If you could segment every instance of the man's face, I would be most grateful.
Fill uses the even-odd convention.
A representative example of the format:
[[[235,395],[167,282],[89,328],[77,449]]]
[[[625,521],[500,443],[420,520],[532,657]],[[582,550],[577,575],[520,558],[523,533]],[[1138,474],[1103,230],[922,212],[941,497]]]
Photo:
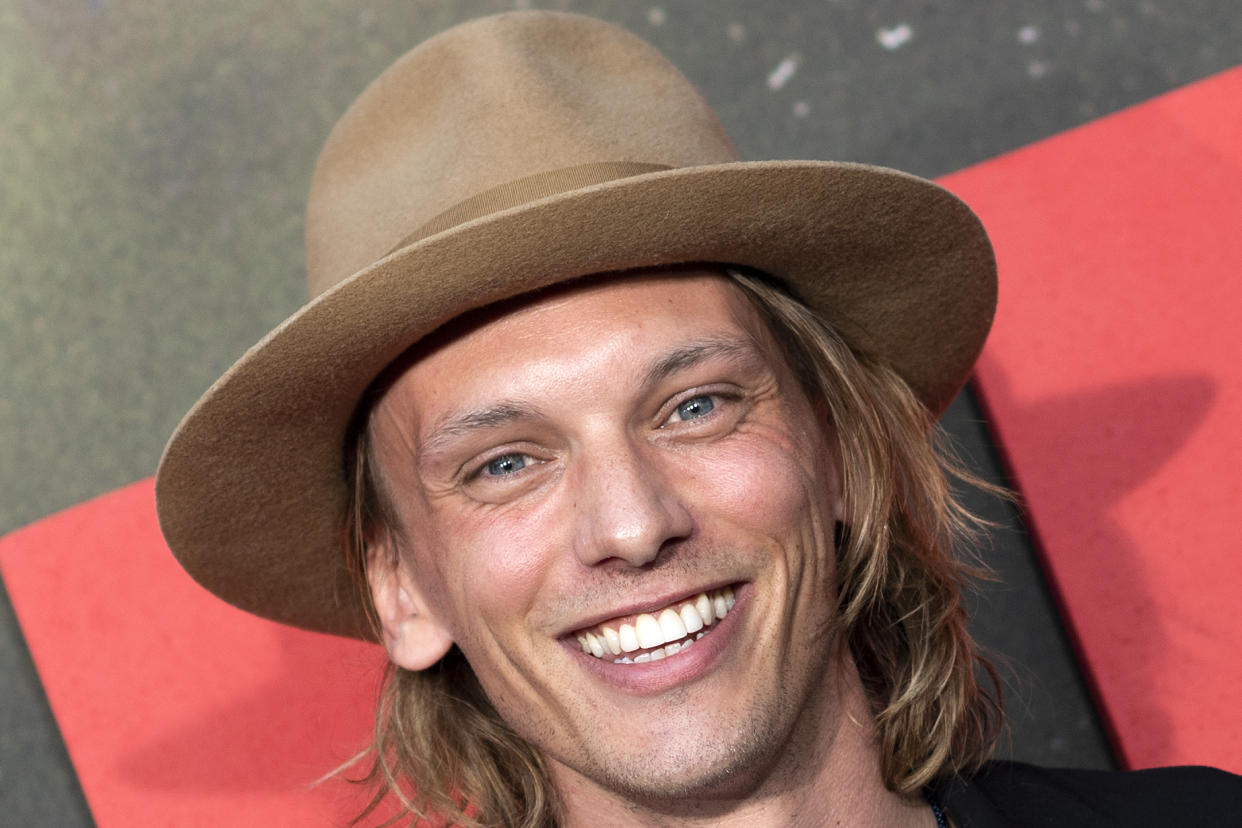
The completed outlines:
[[[751,789],[794,743],[833,729],[840,714],[831,669],[842,659],[833,624],[833,528],[840,509],[839,476],[826,429],[738,286],[713,273],[676,273],[591,282],[520,303],[418,358],[379,401],[372,430],[381,477],[397,514],[402,578],[469,661],[491,701],[512,728],[548,756],[557,784],[597,786],[633,799]]]

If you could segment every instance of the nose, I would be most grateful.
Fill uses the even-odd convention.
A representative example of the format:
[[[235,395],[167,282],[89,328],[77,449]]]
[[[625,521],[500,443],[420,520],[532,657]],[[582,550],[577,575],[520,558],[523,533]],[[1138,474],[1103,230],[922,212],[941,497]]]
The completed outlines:
[[[592,567],[615,559],[633,567],[642,567],[654,562],[669,545],[690,535],[693,521],[679,487],[680,482],[665,463],[657,463],[647,452],[659,450],[625,443],[613,446],[593,458],[583,457],[579,475],[577,554],[582,563]]]

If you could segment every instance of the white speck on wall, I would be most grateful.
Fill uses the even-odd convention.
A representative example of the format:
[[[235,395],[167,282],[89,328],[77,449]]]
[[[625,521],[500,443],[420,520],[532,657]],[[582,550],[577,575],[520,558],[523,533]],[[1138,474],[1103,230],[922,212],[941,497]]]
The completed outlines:
[[[656,26],[662,26],[666,21],[666,16],[665,12],[661,7],[653,6],[648,10],[647,17],[649,24]]]
[[[913,29],[908,23],[901,23],[891,28],[881,28],[877,30],[876,35],[877,42],[886,50],[893,51],[905,45],[913,36]]]
[[[1049,67],[1044,61],[1034,60],[1027,63],[1027,72],[1028,76],[1034,79],[1039,79],[1045,76],[1048,72]]]
[[[772,70],[767,79],[767,84],[770,89],[774,91],[781,89],[793,76],[797,71],[799,60],[797,55],[790,55],[785,58]]]
[[[1029,45],[1035,43],[1040,38],[1040,31],[1038,27],[1033,25],[1029,25],[1021,28],[1017,33],[1017,37],[1020,43]]]
[[[746,38],[746,29],[741,23],[733,22],[728,25],[726,32],[730,40],[740,43]]]
[[[798,118],[804,118],[808,116],[810,112],[810,107],[809,103],[803,100],[798,100],[793,103],[792,108],[793,115]]]

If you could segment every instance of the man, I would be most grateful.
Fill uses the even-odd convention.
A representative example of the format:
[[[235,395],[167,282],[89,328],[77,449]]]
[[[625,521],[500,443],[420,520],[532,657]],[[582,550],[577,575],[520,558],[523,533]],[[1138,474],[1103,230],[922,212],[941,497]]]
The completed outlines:
[[[1185,811],[1169,792],[1192,781],[1198,807],[1224,814],[1238,795],[1224,776],[1178,770],[1144,778],[1053,773],[985,762],[999,727],[999,706],[975,678],[989,671],[966,634],[953,551],[977,526],[953,499],[946,479],[963,474],[932,451],[933,421],[965,380],[991,324],[996,272],[986,236],[969,209],[933,184],[894,171],[828,162],[740,163],[714,116],[687,81],[647,44],[611,25],[570,14],[516,13],[471,22],[431,39],[401,59],[363,93],[332,132],[316,170],[308,212],[308,276],[314,300],[243,357],[188,414],[167,448],[157,479],[161,526],[184,567],[213,591],[244,609],[293,625],[382,641],[394,665],[379,709],[373,778],[414,813],[492,825],[602,824],[891,825],[1081,824]]]

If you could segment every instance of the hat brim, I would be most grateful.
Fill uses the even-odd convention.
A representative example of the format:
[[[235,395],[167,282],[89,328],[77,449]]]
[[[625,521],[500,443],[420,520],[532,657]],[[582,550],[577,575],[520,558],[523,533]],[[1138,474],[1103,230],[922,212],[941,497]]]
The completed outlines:
[[[343,560],[339,532],[347,492],[343,467],[343,440],[359,399],[378,373],[415,342],[465,311],[583,275],[688,262],[714,262],[751,266],[777,277],[855,345],[889,362],[933,413],[939,414],[965,381],[988,333],[995,305],[995,262],[985,232],[973,213],[952,194],[923,179],[888,169],[835,162],[735,162],[649,173],[574,190],[470,221],[397,250],[309,302],[247,352],[209,389],[178,426],[161,459],[155,488],[161,529],[181,565],[205,587],[243,610],[293,626],[358,638],[372,638],[358,589]]]

